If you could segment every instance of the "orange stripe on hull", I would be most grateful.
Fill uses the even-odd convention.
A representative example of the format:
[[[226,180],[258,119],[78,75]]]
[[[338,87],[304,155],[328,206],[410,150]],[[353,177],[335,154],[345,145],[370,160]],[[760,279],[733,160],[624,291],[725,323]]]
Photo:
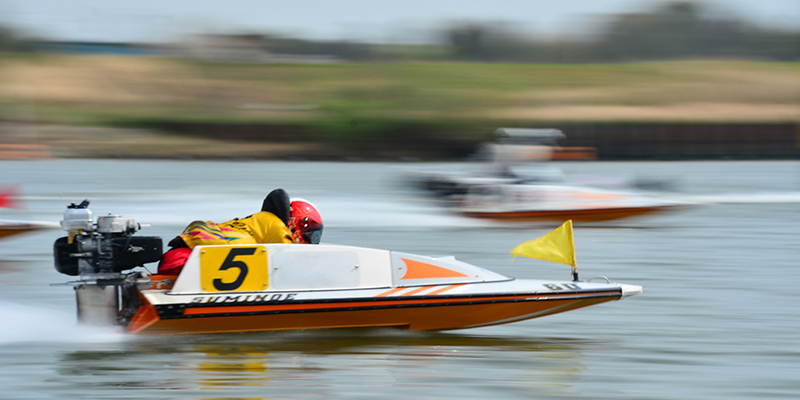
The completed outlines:
[[[403,290],[407,289],[407,287],[398,287],[396,288],[395,288],[380,294],[374,297],[385,297]]]
[[[507,320],[517,321],[571,310],[620,298],[620,292],[591,293],[593,297],[565,298],[576,295],[517,296],[501,298],[507,302],[491,302],[499,297],[452,299],[437,302],[448,304],[436,306],[437,301],[411,300],[328,303],[187,308],[184,315],[204,315],[200,318],[182,318],[158,320],[146,326],[139,323],[134,331],[130,325],[128,331],[132,333],[150,334],[201,333],[304,329],[371,327],[400,327],[412,330],[443,330],[503,323]],[[265,312],[276,311],[271,314],[229,315],[237,312]],[[374,308],[352,309],[378,305],[391,307],[378,309]],[[401,307],[401,305],[418,305],[415,307]],[[214,313],[228,315],[213,317]]]
[[[465,284],[455,284],[437,290],[429,293],[426,295],[435,295],[440,294],[446,291],[448,291],[457,287],[463,286]]]
[[[410,296],[424,291],[436,287],[435,285],[433,286],[424,286],[413,290],[406,293],[402,294],[402,296]]]
[[[543,220],[562,221],[567,219],[571,219],[576,222],[597,222],[625,218],[677,209],[680,206],[661,206],[657,207],[623,208],[610,209],[608,208],[603,208],[579,210],[534,211],[507,212],[489,213],[466,213],[466,215],[474,217],[504,220],[529,221],[539,221]]]
[[[460,286],[462,286],[465,284],[453,284],[436,290],[426,294],[427,295],[435,295],[440,294]],[[386,297],[399,292],[411,288],[406,286],[404,287],[397,287],[388,291],[387,291],[375,296],[376,297]],[[400,295],[401,296],[407,296],[415,294],[431,288],[436,287],[437,286],[425,286]]]

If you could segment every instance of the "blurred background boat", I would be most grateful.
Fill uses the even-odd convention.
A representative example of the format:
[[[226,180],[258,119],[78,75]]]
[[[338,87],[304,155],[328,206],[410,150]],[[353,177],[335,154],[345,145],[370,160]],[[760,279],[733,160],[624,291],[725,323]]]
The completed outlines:
[[[582,149],[577,152],[557,146],[557,141],[566,137],[559,129],[498,128],[495,133],[496,141],[481,144],[463,171],[419,171],[411,173],[408,179],[412,185],[439,200],[452,211],[470,216],[510,220],[551,220],[560,221],[571,219],[580,222],[602,221],[686,208],[690,203],[668,200],[652,193],[656,190],[673,189],[673,183],[666,180],[643,180],[597,176],[584,176],[577,180],[569,180],[560,169],[549,162],[560,154],[577,154],[596,155],[596,149]]]
[[[0,239],[10,236],[26,233],[28,233],[59,228],[59,224],[45,221],[24,221],[0,219]]]
[[[54,229],[60,227],[58,223],[47,221],[30,221],[0,218],[0,239],[10,236],[39,231]],[[15,186],[0,187],[0,208],[21,208],[23,203],[18,193],[19,189]]]
[[[584,186],[570,185],[529,184],[517,184],[476,185],[469,187],[466,193],[452,197],[447,206],[452,211],[474,217],[521,221],[562,221],[571,219],[577,222],[598,222],[688,208],[692,203],[664,199],[643,193],[628,191],[601,189]]]

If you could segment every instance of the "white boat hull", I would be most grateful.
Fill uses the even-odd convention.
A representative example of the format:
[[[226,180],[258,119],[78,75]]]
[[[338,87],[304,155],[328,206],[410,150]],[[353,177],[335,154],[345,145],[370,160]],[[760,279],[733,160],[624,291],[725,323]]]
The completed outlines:
[[[510,185],[485,185],[472,187],[465,194],[454,199],[451,207],[452,211],[473,217],[520,221],[562,221],[571,219],[576,222],[589,222],[604,221],[682,209],[691,206],[687,203],[672,201],[633,192],[602,189],[582,186],[562,185],[542,185],[512,184]]]
[[[138,334],[205,333],[297,329],[372,327],[394,327],[412,330],[445,330],[471,328],[513,322],[572,310],[621,298],[641,292],[640,286],[589,282],[558,282],[509,278],[448,257],[428,257],[390,251],[331,245],[251,245],[247,246],[206,246],[196,248],[179,277],[158,275],[149,277],[149,287],[139,290],[141,305],[127,326],[127,332]],[[241,285],[233,290],[220,290],[213,286],[225,287],[233,282]],[[239,253],[251,255],[229,257],[236,248]]]

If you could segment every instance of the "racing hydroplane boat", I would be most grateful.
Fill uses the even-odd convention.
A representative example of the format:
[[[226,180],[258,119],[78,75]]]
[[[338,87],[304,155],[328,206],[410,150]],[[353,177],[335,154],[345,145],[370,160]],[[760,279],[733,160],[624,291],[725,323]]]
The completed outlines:
[[[174,277],[131,270],[146,263],[158,261],[162,254],[161,237],[133,236],[140,227],[133,219],[110,215],[99,217],[95,225],[85,202],[70,205],[61,223],[69,236],[58,239],[54,245],[56,270],[80,279],[69,283],[76,291],[79,320],[86,323],[117,325],[134,334],[175,334],[329,328],[394,327],[412,330],[445,330],[471,328],[514,322],[572,310],[641,293],[641,286],[578,280],[575,272],[572,281],[547,281],[510,278],[458,260],[451,256],[431,257],[394,251],[336,245],[271,244],[199,246],[194,249],[180,275]]]
[[[24,233],[39,231],[50,229],[58,228],[58,224],[52,222],[36,221],[24,221],[18,220],[0,219],[0,238],[3,238]],[[0,187],[0,208],[18,208],[20,203],[17,193],[17,187],[6,188]]]
[[[26,221],[10,220],[0,219],[0,238],[26,233],[50,229],[58,228],[58,225],[50,222]]]
[[[465,194],[451,198],[450,207],[451,211],[474,217],[516,221],[561,221],[569,219],[580,222],[591,222],[604,221],[682,209],[688,207],[688,203],[659,198],[631,191],[610,190],[590,187],[569,185],[519,184],[497,184],[495,185],[476,185],[469,188]]]
[[[616,180],[592,179],[590,184],[566,180],[561,171],[548,163],[557,147],[554,142],[565,137],[561,131],[554,129],[499,128],[495,133],[497,141],[483,144],[474,158],[482,161],[479,169],[466,173],[436,171],[420,172],[413,175],[411,179],[415,186],[434,196],[450,211],[472,217],[489,218],[510,221],[561,221],[569,219],[580,222],[591,222],[611,220],[674,210],[687,207],[688,203],[674,201],[655,196],[640,189],[663,189],[666,183],[653,181],[635,181],[621,186]]]

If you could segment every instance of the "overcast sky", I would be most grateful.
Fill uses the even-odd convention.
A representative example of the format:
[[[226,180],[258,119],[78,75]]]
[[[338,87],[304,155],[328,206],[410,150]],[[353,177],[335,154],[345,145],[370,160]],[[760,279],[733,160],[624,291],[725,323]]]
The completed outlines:
[[[430,31],[448,22],[467,21],[507,22],[518,29],[541,35],[563,35],[590,32],[597,29],[612,14],[647,11],[665,2],[661,0],[494,0],[490,1],[450,0],[347,0],[325,1],[293,0],[232,0],[220,1],[188,0],[0,0],[0,23],[20,29],[29,34],[50,39],[117,42],[122,41],[138,41],[155,42],[176,40],[187,34],[240,32],[281,33],[290,36],[329,40],[344,39],[374,42],[397,42],[422,41],[430,37]],[[800,30],[800,0],[698,0],[712,13],[736,17],[767,27]]]

